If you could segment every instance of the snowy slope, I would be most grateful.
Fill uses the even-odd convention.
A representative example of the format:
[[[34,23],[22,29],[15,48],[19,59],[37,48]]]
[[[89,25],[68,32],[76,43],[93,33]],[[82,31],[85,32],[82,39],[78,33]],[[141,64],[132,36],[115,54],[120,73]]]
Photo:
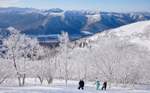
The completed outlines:
[[[118,37],[122,38],[130,37],[130,40],[129,41],[136,44],[146,47],[150,50],[150,21],[141,21],[143,22],[139,22],[128,25],[115,29],[109,33],[115,33],[115,35],[120,36]]]
[[[86,82],[85,85],[85,89],[83,90],[79,90],[77,89],[78,85],[78,81],[69,81],[68,84],[67,88],[65,85],[65,81],[61,80],[54,80],[54,82],[50,85],[45,84],[41,85],[40,86],[40,82],[36,81],[34,79],[29,81],[27,80],[29,84],[34,82],[35,84],[33,86],[31,85],[23,87],[13,87],[9,86],[11,87],[0,86],[0,93],[150,93],[150,91],[148,87],[149,87],[149,85],[143,86],[146,88],[135,89],[137,88],[127,88],[119,87],[119,86],[117,87],[115,86],[111,88],[109,88],[105,91],[99,90],[98,92],[95,88],[95,85],[93,83],[95,82]],[[139,86],[142,87],[142,85]]]
[[[132,43],[148,48],[150,51],[150,21],[140,21],[142,22],[138,22],[123,26],[122,26],[118,28],[112,29],[108,31],[105,31],[101,33],[96,34],[86,39],[93,42],[99,40],[100,35],[101,36],[105,36],[106,35],[110,37],[114,36],[118,36],[117,37],[121,39],[119,40],[127,40],[131,43]]]
[[[150,91],[148,90],[134,90],[120,89],[113,89],[105,91],[98,91],[91,89],[93,90],[87,90],[81,91],[83,90],[77,90],[75,86],[73,90],[73,88],[68,88],[62,87],[64,88],[54,87],[56,88],[52,87],[25,87],[21,88],[13,87],[14,88],[10,87],[12,88],[0,88],[0,93],[149,93]]]
[[[149,93],[150,91],[147,87],[147,90],[146,88],[141,89],[129,88],[115,87],[109,88],[105,91],[99,90],[98,92],[95,88],[95,85],[93,83],[95,82],[86,82],[85,85],[85,89],[83,90],[79,90],[77,89],[78,85],[78,81],[69,81],[68,84],[67,88],[65,85],[65,81],[61,80],[56,80],[50,85],[39,85],[41,84],[37,81],[32,80],[27,83],[35,82],[35,85],[34,86],[28,85],[30,86],[20,87],[10,87],[0,86],[0,93]],[[140,87],[142,87],[141,84]],[[147,85],[148,88],[149,86]]]
[[[150,32],[150,21],[141,21],[143,22],[139,22],[135,23],[120,27],[121,28],[113,29],[115,30],[111,32],[116,33],[116,35],[121,36],[130,36],[134,34],[141,34],[139,33],[143,34],[147,32]]]

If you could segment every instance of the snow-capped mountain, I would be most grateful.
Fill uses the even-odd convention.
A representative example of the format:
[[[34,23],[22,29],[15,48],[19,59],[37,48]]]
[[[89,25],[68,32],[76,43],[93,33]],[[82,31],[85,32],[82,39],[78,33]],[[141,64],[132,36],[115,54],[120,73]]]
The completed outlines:
[[[110,33],[114,33],[114,34],[122,39],[127,38],[129,39],[129,42],[137,44],[141,46],[146,47],[150,50],[150,21],[141,21],[143,22],[139,22],[124,26],[117,29],[113,29],[115,30],[110,32]]]
[[[13,7],[9,7],[7,8],[0,8],[0,13],[3,14],[3,13],[8,14],[12,14],[10,13],[15,14],[21,14],[34,13],[42,13],[42,10],[40,10],[32,8],[21,8]]]
[[[90,42],[95,42],[99,41],[101,37],[105,37],[110,38],[116,37],[121,40],[126,41],[129,43],[145,48],[148,48],[146,49],[150,50],[150,21],[140,21],[142,22],[138,22],[134,23],[119,27],[119,28],[112,29],[108,31],[105,31],[101,33],[98,33],[90,37],[79,40],[80,44],[81,42],[83,43],[84,41],[84,44],[86,40],[87,44]]]
[[[122,26],[123,25],[145,20],[150,20],[150,13],[120,13],[108,12],[92,11],[86,10],[88,11],[83,10],[79,11],[73,10],[64,11],[61,9],[57,8],[46,10],[41,10],[29,8],[17,8],[11,7],[9,8],[0,8],[0,27],[1,29],[5,29],[11,26],[19,30],[28,35],[35,36],[37,37],[42,35],[45,38],[47,36],[60,34],[63,31],[65,31],[69,33],[71,39],[78,39],[82,37],[92,35],[99,32],[110,29]]]
[[[142,22],[138,22],[131,24],[120,27],[116,29],[115,28],[113,32],[109,32],[112,33],[114,33],[119,36],[129,36],[133,35],[133,36],[137,34],[141,34],[148,33],[144,35],[150,35],[148,32],[150,32],[150,21],[140,21]]]

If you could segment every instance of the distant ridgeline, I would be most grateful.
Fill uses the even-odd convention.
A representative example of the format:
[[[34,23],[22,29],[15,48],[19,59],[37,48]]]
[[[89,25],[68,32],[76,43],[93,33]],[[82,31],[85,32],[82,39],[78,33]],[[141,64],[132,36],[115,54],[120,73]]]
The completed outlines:
[[[3,45],[2,39],[0,39],[0,57],[3,57],[4,52],[5,54],[6,49]]]
[[[130,13],[122,13],[106,12],[94,11],[86,10],[88,11],[83,10],[79,11],[73,10],[64,11],[60,9],[57,8],[48,10],[41,10],[30,8],[15,8],[13,7],[9,8],[0,8],[0,29],[1,27],[0,33],[3,37],[7,36],[9,32],[3,30],[9,27],[13,27],[21,31],[21,32],[34,37],[37,37],[41,43],[51,43],[58,42],[58,35],[63,31],[68,32],[71,40],[75,40],[86,36],[89,36],[102,31],[118,27],[124,25],[139,21],[148,20],[150,20],[150,13],[145,12],[143,13],[136,13],[138,12]]]
[[[0,57],[2,57],[6,50],[6,47],[3,46],[3,39],[7,37],[9,35],[10,35],[8,30],[6,29],[1,29],[0,27]]]

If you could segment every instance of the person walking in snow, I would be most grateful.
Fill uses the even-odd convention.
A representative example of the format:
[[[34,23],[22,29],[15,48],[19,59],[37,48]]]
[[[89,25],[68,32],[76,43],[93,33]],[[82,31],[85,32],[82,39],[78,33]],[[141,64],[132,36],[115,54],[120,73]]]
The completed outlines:
[[[96,80],[96,90],[99,90],[100,86],[100,81],[98,80]]]
[[[107,81],[106,81],[103,83],[102,90],[106,90],[107,86]]]
[[[79,88],[78,86],[79,91],[81,88],[83,91],[84,87],[84,82],[85,81],[81,80],[79,82]]]
[[[100,82],[96,76],[96,83],[95,81],[96,86],[96,90],[99,90],[100,86]]]

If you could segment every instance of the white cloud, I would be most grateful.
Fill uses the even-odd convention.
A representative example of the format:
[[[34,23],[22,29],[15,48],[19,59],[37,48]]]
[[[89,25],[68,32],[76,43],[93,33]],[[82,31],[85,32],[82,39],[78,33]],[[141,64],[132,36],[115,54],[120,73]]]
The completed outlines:
[[[13,6],[13,5],[18,3],[18,2],[22,0],[0,0],[0,7],[4,7]]]
[[[11,3],[21,1],[19,0],[0,0],[0,3]]]

